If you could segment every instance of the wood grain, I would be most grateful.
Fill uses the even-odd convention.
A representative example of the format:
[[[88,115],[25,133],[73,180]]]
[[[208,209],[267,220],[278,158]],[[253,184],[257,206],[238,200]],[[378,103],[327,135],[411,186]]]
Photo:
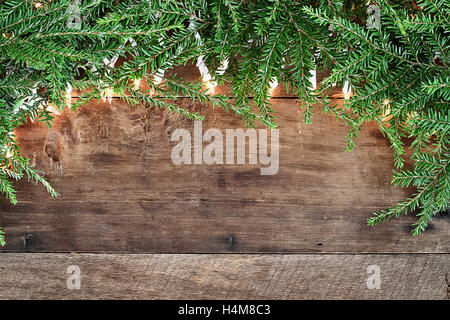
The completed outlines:
[[[405,217],[374,228],[367,227],[365,221],[374,210],[384,208],[409,195],[413,190],[395,189],[390,184],[393,166],[391,149],[374,124],[364,126],[354,152],[344,153],[346,126],[329,115],[316,114],[311,125],[304,125],[298,102],[291,99],[273,99],[280,131],[280,170],[275,176],[261,176],[258,165],[174,165],[170,159],[171,149],[177,144],[169,139],[175,128],[186,128],[192,131],[193,123],[164,111],[138,106],[133,109],[116,98],[113,103],[92,103],[73,112],[66,112],[56,118],[54,127],[50,130],[39,124],[30,123],[16,130],[21,145],[33,164],[44,172],[61,196],[52,200],[41,186],[34,186],[25,181],[17,183],[19,204],[14,207],[2,199],[0,203],[0,223],[8,234],[6,251],[47,252],[211,253],[222,252],[345,252],[349,253],[376,252],[425,252],[448,253],[450,245],[450,225],[448,216],[437,216],[424,236],[412,237],[409,228],[415,217]],[[239,128],[243,125],[237,117],[185,100],[180,101],[181,106],[207,114],[202,129],[215,128],[224,131],[228,128]]]
[[[450,272],[449,256],[441,254],[357,255],[316,254],[296,255],[272,255],[188,254],[40,254],[6,253],[0,255],[0,299],[446,299],[448,284],[445,276]],[[67,270],[73,264],[80,268],[81,276],[80,290],[68,289],[66,283],[69,276]],[[373,273],[368,273],[368,266],[378,266],[380,271],[380,289],[367,289],[367,279]]]

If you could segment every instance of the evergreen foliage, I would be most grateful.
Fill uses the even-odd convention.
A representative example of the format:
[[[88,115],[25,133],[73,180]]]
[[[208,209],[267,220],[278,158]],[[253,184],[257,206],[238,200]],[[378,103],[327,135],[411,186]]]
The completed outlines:
[[[309,124],[315,107],[321,106],[323,111],[335,115],[349,126],[347,150],[353,149],[363,122],[375,121],[392,146],[396,168],[392,182],[399,187],[416,186],[417,192],[411,197],[390,208],[376,212],[367,222],[372,225],[416,211],[418,219],[413,229],[413,235],[421,233],[435,214],[446,209],[450,198],[449,157],[450,112],[449,107],[449,41],[450,3],[445,0],[399,1],[371,1],[382,11],[380,28],[366,28],[367,1],[222,0],[156,1],[119,0],[115,1],[91,0],[74,7],[69,0],[44,1],[8,0],[0,3],[0,190],[13,203],[17,202],[12,182],[25,176],[44,185],[52,196],[57,196],[55,191],[21,153],[14,136],[14,129],[32,117],[50,126],[53,118],[51,105],[60,110],[67,106],[67,87],[87,92],[70,106],[74,109],[92,100],[104,98],[107,92],[115,92],[131,104],[143,103],[175,112],[192,119],[203,119],[202,115],[190,112],[176,105],[177,96],[184,96],[236,113],[248,127],[259,121],[270,127],[276,126],[276,117],[270,103],[270,82],[285,82],[290,92],[296,94],[302,102],[304,119]],[[202,82],[186,83],[176,77],[166,78],[161,82],[154,81],[158,72],[199,59],[203,59],[219,85],[226,82],[230,84],[233,103],[225,96],[209,94]],[[351,85],[352,95],[342,107],[332,104],[327,98],[331,88],[347,81]],[[332,72],[317,89],[310,80],[311,70],[327,68]],[[149,90],[137,89],[132,83],[138,79],[147,80]],[[110,62],[115,57],[124,58],[125,62],[114,67]],[[412,155],[405,166],[408,147]],[[227,69],[222,72],[225,60],[229,63]],[[81,24],[73,24],[79,15]],[[4,232],[0,230],[0,243]]]

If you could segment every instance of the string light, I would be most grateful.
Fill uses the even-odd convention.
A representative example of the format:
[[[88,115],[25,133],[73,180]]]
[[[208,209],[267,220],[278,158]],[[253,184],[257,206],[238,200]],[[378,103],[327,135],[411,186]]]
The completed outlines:
[[[221,66],[217,69],[216,74],[221,75],[223,75],[228,67],[229,63],[229,59],[227,57],[223,62],[222,60]]]
[[[351,93],[351,88],[348,80],[347,79],[344,83],[343,89],[342,90],[344,95],[344,99],[350,99],[351,95],[352,91]]]
[[[208,93],[213,94],[216,86],[218,86],[216,82],[212,80],[212,77],[206,65],[203,60],[203,56],[200,56],[197,61],[196,67],[197,66],[201,75],[203,81],[208,90]],[[197,37],[198,32],[195,36]]]
[[[72,87],[70,83],[68,83],[66,90],[66,103],[68,108],[70,109],[71,107],[72,91],[73,88]]]
[[[272,95],[274,91],[278,86],[279,84],[277,79],[275,78],[271,78],[273,79],[269,82],[269,86],[268,93],[270,95]]]
[[[317,77],[316,64],[314,69],[309,71],[310,73],[309,82],[310,80],[311,85],[310,89],[312,90],[316,90],[317,88]],[[317,49],[317,50],[314,55],[314,64],[315,62],[315,65],[319,58],[321,53],[320,49]]]
[[[344,95],[344,99],[350,99],[352,92],[351,93],[351,88],[350,84],[348,80],[345,80],[344,85],[342,89],[343,95]],[[348,51],[347,50],[346,48],[342,50],[344,53]]]
[[[46,108],[47,111],[52,113],[56,115],[60,115],[60,113],[57,107],[52,103],[48,103],[47,107]]]
[[[35,3],[34,4],[35,8],[41,8],[42,7],[42,3],[38,2],[37,2]]]
[[[388,106],[390,102],[389,100],[386,99],[383,103],[386,107],[383,112],[381,118],[382,121],[384,122],[388,122],[393,116],[391,114],[391,110]],[[387,104],[385,104],[386,100],[387,100]]]
[[[205,84],[208,90],[209,95],[210,94],[214,94],[216,86],[217,86],[217,83],[214,81],[206,81]]]
[[[208,68],[204,62],[203,57],[205,56],[201,55],[197,60],[196,66],[198,67],[201,76],[204,83],[208,90],[209,95],[210,94],[214,94],[215,88],[218,84],[213,80]],[[228,66],[228,61],[225,60],[222,65],[220,70],[217,71],[218,73],[223,72],[222,75],[225,71],[225,70]],[[202,40],[200,34],[196,31],[195,36],[195,37],[201,45],[202,44]],[[194,24],[192,20],[189,25],[189,28],[192,29],[194,28]]]
[[[165,72],[166,71],[162,68],[159,68],[153,75],[153,83],[156,85],[160,84],[163,80]],[[158,40],[159,44],[162,46],[164,46],[164,38],[162,37],[161,36]],[[158,20],[162,15],[162,13],[161,12],[157,12],[155,16]],[[137,44],[133,39],[133,46],[137,45]],[[149,95],[153,95],[153,90],[151,90]],[[178,54],[175,55],[178,56]]]
[[[162,69],[158,69],[158,70],[153,76],[153,83],[157,85],[161,83],[163,80],[164,75],[165,71]]]
[[[382,119],[380,119],[384,122],[388,122],[393,116],[391,114],[391,108],[388,106],[391,104],[392,100],[388,98],[385,98],[382,103],[385,107],[385,108],[382,115]]]
[[[13,157],[14,156],[13,151],[10,145],[8,143],[6,144],[5,144],[3,148],[5,151],[5,158],[8,158],[9,159]]]
[[[138,90],[140,87],[141,79],[135,79],[133,82],[133,88],[134,90]]]
[[[311,82],[311,86],[310,89],[312,90],[316,90],[317,86],[316,71],[316,69],[312,70],[310,70],[311,77],[310,75],[309,81]]]
[[[109,104],[113,103],[112,102],[113,97],[114,93],[112,89],[112,88],[107,87],[109,88],[104,89],[101,94],[102,101],[104,102],[108,101]],[[111,69],[113,69],[115,64],[117,61],[120,55],[116,55],[118,56],[115,56],[110,60],[106,58],[103,59],[103,63]],[[137,45],[136,41],[133,40],[135,39],[130,38],[125,41],[130,41],[133,47]],[[124,47],[123,43],[120,47],[120,49]],[[96,70],[95,65],[93,71],[95,72]]]
[[[6,154],[6,158],[12,158],[13,156],[13,151],[12,153],[11,148],[8,148]]]
[[[102,93],[101,97],[103,102],[109,101],[108,102],[110,105],[112,102],[114,92],[113,89],[108,87],[102,91]]]

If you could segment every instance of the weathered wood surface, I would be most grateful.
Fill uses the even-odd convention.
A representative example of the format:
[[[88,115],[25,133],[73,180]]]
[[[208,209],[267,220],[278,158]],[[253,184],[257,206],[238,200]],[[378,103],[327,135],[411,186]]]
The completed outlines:
[[[438,254],[359,255],[314,254],[298,255],[277,255],[179,254],[49,254],[4,253],[0,255],[0,299],[187,299],[376,299],[448,299],[448,275],[450,271],[450,262],[447,255]],[[67,279],[73,273],[67,274],[68,266],[78,266],[80,273],[80,289],[67,289]],[[368,289],[367,282],[369,277],[374,275],[371,265],[379,267],[380,283],[379,289]]]
[[[7,245],[2,251],[53,252],[204,253],[233,252],[342,252],[346,253],[407,252],[448,253],[450,245],[450,225],[448,216],[437,216],[424,236],[412,237],[409,229],[415,217],[405,217],[374,228],[367,227],[365,221],[374,210],[384,208],[409,195],[412,190],[394,189],[390,183],[393,167],[391,149],[374,124],[365,125],[354,152],[344,153],[346,126],[331,116],[316,114],[312,125],[303,124],[298,102],[293,99],[273,99],[280,131],[280,167],[277,175],[260,176],[260,165],[173,165],[170,156],[175,143],[170,141],[171,132],[178,127],[192,130],[193,123],[162,111],[139,106],[132,108],[115,98],[112,104],[94,103],[57,117],[53,128],[49,130],[41,125],[29,123],[15,131],[25,153],[38,168],[44,170],[49,180],[61,195],[58,199],[51,199],[41,186],[34,186],[24,181],[17,184],[19,203],[14,207],[2,199],[0,203],[0,223],[7,233]],[[241,127],[240,119],[220,111],[211,111],[208,107],[182,100],[182,105],[207,115],[202,127],[222,130]]]

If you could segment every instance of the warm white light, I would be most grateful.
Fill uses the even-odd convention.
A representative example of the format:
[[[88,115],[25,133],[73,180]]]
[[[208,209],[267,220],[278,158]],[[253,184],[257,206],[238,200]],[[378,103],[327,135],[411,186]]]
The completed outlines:
[[[206,81],[205,84],[208,89],[208,93],[210,94],[214,94],[215,88],[217,85],[217,83],[213,81]]]
[[[350,99],[351,95],[351,88],[349,83],[348,80],[346,80],[343,87],[343,91],[342,89],[344,95],[344,99]]]
[[[203,60],[203,56],[200,56],[197,61],[196,65],[198,68],[203,81],[208,89],[209,94],[214,94],[215,86],[216,88],[217,84],[213,79],[206,65]]]
[[[163,81],[163,77],[157,74],[154,74],[153,77],[153,83],[157,85],[161,83]]]
[[[35,8],[39,8],[43,6],[42,5],[40,2],[37,2],[34,4]]]
[[[391,102],[391,100],[389,99],[385,99],[383,102],[384,105],[389,105]]]
[[[383,122],[387,122],[393,117],[389,114],[391,114],[391,109],[388,107],[387,106],[383,112],[381,119]]]
[[[224,60],[219,68],[217,69],[216,74],[221,75],[223,75],[228,67],[229,63],[229,62],[228,58]]]
[[[71,108],[72,91],[72,87],[69,82],[68,86],[67,84],[66,93],[66,99],[67,107],[70,108]]]
[[[278,86],[278,84],[279,84],[277,79],[276,78],[272,78],[272,79],[269,83],[269,89],[268,91],[269,95],[272,95],[274,91]]]
[[[56,115],[60,115],[60,113],[56,106],[54,104],[50,103],[49,103],[46,108],[47,111],[52,113]]]
[[[138,90],[140,87],[141,79],[135,79],[133,82],[133,88],[134,90]]]
[[[8,159],[13,157],[13,155],[12,148],[7,145],[5,146],[6,148],[6,152],[5,157],[8,158]]]
[[[113,92],[112,88],[107,88],[103,90],[102,95],[102,101],[104,102],[108,101],[108,103],[112,104],[112,100],[114,92]]]
[[[317,86],[316,73],[316,69],[312,70],[310,70],[310,73],[311,75],[309,79],[311,83],[311,85],[310,89],[312,90],[316,90]]]

